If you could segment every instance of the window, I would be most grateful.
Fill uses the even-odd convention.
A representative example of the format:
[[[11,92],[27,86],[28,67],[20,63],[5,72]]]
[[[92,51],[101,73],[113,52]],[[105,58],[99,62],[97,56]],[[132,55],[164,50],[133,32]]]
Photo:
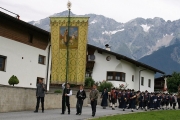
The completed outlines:
[[[125,73],[121,72],[107,72],[107,80],[121,81],[125,82]]]
[[[0,54],[0,71],[5,71],[5,65],[6,57],[5,56],[1,56]]]
[[[132,80],[134,83],[134,75],[132,75]]]
[[[115,75],[115,80],[121,81],[120,80],[121,76],[120,72],[115,72],[116,76]]]
[[[141,84],[143,87],[144,83],[144,77],[141,77]]]
[[[107,72],[107,79],[109,80],[113,80],[113,72]]]
[[[151,87],[151,79],[149,79],[148,82],[148,87]]]
[[[32,43],[33,41],[33,35],[31,34],[29,34],[29,42]]]
[[[90,72],[86,72],[85,77],[91,77],[91,73]]]
[[[45,64],[45,56],[39,55],[38,63],[41,64]]]

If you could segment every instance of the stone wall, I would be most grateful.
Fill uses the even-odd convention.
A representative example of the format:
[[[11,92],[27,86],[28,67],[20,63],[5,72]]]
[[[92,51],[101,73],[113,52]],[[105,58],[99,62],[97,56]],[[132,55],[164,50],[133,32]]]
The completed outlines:
[[[6,86],[2,85],[4,86],[0,86],[0,112],[7,112],[16,111],[35,110],[36,103],[36,99],[35,92],[36,89],[30,88],[22,88],[18,87]],[[57,109],[63,107],[61,106],[62,100],[62,96],[61,94],[49,93],[49,94],[47,93],[45,97],[45,109]],[[76,106],[76,96],[74,95],[72,95],[70,99],[71,108]],[[84,106],[87,106],[89,100],[88,98],[86,99],[84,101]],[[87,96],[88,97],[88,93]]]

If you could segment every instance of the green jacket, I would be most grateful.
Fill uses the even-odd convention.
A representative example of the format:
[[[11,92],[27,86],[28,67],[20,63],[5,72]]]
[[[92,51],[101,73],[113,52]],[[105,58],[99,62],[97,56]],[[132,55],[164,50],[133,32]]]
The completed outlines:
[[[89,95],[90,99],[97,100],[99,95],[99,91],[97,90],[92,90],[90,93],[90,97]]]

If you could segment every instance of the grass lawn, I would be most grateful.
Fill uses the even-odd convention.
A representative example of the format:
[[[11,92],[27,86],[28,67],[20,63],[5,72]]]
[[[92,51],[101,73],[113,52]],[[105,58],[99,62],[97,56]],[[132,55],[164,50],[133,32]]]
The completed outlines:
[[[111,116],[103,117],[95,119],[93,120],[180,120],[180,110],[169,110],[165,111],[155,111],[145,112],[137,113],[127,114],[119,115]]]

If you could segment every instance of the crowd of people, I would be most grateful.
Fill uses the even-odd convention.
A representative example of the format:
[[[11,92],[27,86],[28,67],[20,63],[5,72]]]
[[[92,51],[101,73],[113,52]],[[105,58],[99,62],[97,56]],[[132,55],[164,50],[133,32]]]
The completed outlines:
[[[124,111],[127,109],[131,109],[132,113],[136,108],[136,110],[141,109],[147,111],[148,109],[151,110],[161,110],[159,109],[165,110],[172,109],[176,110],[176,103],[178,103],[178,109],[180,109],[180,99],[179,97],[178,99],[176,94],[172,94],[157,92],[156,93],[152,92],[151,93],[146,90],[145,92],[131,90],[130,89],[126,90],[117,89],[113,88],[109,93],[105,87],[101,95],[102,102],[101,100],[101,105],[105,110],[107,106],[112,107],[112,110],[115,110],[116,107],[120,108]],[[65,114],[66,108],[67,107],[68,109],[67,111],[69,115],[70,113],[70,97],[72,94],[72,90],[70,89],[70,85],[69,83],[65,84],[66,83],[62,84],[63,91],[62,98],[62,115]],[[37,85],[36,94],[37,99],[36,110],[33,112],[37,113],[38,111],[40,102],[41,102],[42,112],[44,112],[44,100],[46,88],[42,81],[42,79],[39,79],[39,81]],[[81,115],[82,113],[82,108],[84,99],[86,99],[86,93],[83,88],[83,85],[80,85],[79,89],[77,92],[76,96],[77,100],[76,109],[76,115]],[[94,117],[96,113],[96,111],[97,101],[99,96],[99,92],[96,85],[93,85],[93,86],[89,94],[90,102],[92,110],[92,116]]]
[[[172,94],[157,92],[151,92],[151,93],[146,90],[145,92],[137,91],[136,92],[132,89],[133,90],[127,89],[129,90],[124,90],[118,89],[120,90],[113,88],[109,93],[105,87],[104,90],[101,95],[102,100],[101,105],[104,109],[108,106],[108,102],[110,107],[112,107],[112,110],[115,110],[115,107],[121,108],[124,112],[126,108],[127,109],[131,109],[132,113],[136,108],[136,110],[141,109],[147,111],[148,109],[151,110],[160,110],[160,109],[164,110],[173,109],[175,110],[176,108],[176,104],[178,101],[178,109],[180,109],[180,99],[177,98],[176,94]]]

